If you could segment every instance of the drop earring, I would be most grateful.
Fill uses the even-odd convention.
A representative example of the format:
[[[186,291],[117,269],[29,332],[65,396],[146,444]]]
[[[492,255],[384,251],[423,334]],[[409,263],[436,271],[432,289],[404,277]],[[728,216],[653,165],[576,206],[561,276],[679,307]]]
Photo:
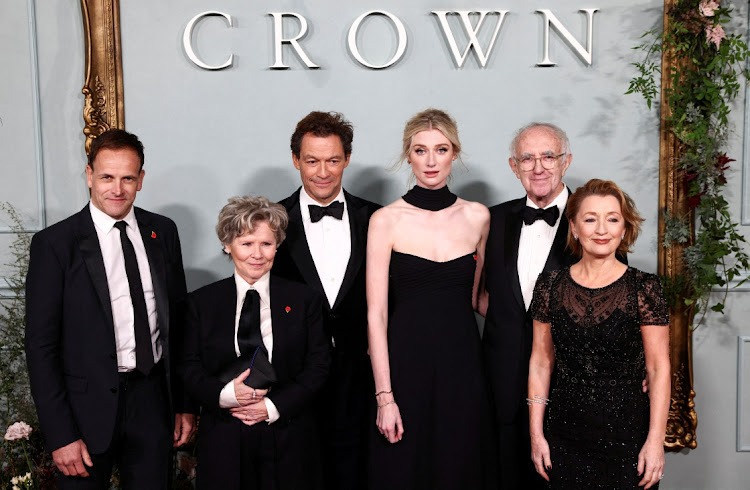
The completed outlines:
[[[578,236],[576,235],[574,235],[574,240],[578,241],[576,240],[578,240]]]

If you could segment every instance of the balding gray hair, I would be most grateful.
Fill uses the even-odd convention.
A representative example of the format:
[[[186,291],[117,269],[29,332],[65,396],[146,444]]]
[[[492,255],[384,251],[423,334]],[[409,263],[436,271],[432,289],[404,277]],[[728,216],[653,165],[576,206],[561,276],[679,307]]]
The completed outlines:
[[[553,132],[561,144],[561,151],[566,154],[570,154],[570,143],[565,131],[552,123],[540,122],[533,122],[526,125],[517,130],[510,144],[509,148],[511,157],[515,159],[517,157],[516,152],[518,143],[524,133],[529,130],[539,128],[545,129]]]

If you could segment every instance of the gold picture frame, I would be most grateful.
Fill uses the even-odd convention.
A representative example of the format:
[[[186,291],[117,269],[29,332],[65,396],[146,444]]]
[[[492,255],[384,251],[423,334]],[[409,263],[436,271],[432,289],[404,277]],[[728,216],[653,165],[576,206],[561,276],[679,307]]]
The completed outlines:
[[[82,15],[85,38],[85,66],[86,74],[84,88],[85,102],[83,111],[85,142],[87,155],[92,140],[108,128],[124,128],[124,95],[119,16],[119,0],[81,0]],[[695,411],[692,366],[692,349],[689,311],[678,309],[671,312],[670,339],[670,354],[672,370],[672,395],[665,442],[665,447],[671,450],[697,447],[696,435],[697,415]],[[660,134],[659,206],[658,241],[662,242],[664,231],[663,211],[673,215],[681,215],[689,212],[683,184],[677,165],[681,151],[678,141],[666,128],[665,119],[668,109],[662,96]],[[660,275],[673,277],[681,271],[681,247],[659,247],[658,270]],[[666,53],[662,61],[662,87],[666,86],[667,76],[674,61]],[[665,0],[665,13],[675,1]]]

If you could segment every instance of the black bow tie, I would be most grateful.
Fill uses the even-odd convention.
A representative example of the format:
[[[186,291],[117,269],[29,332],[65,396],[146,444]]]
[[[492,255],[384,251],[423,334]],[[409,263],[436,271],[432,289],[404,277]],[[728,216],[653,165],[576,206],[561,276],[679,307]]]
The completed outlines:
[[[334,201],[328,206],[324,207],[316,205],[308,205],[311,221],[313,223],[320,221],[325,216],[330,216],[340,221],[343,217],[344,205],[343,201]]]
[[[523,220],[526,225],[531,225],[537,220],[543,219],[549,226],[554,226],[560,214],[558,207],[554,206],[544,209],[529,207],[531,206],[526,206],[523,212]]]

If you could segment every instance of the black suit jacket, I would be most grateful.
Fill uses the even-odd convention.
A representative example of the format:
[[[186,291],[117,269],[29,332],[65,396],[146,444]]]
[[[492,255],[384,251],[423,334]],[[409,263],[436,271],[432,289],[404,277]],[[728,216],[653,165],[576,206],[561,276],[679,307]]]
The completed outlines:
[[[272,361],[278,380],[267,395],[279,411],[280,418],[269,427],[274,432],[272,450],[277,465],[276,472],[280,488],[312,488],[305,482],[317,472],[318,441],[313,416],[314,400],[327,378],[330,358],[322,327],[322,297],[306,286],[272,275],[270,279],[270,301],[273,337]],[[200,483],[203,488],[234,488],[241,472],[240,466],[242,423],[229,415],[227,410],[219,407],[220,393],[225,384],[217,376],[236,360],[235,343],[236,286],[233,276],[196,290],[189,295],[184,349],[181,364],[186,390],[202,408],[199,436]],[[206,474],[222,480],[206,482]],[[261,422],[252,429],[265,429],[265,422]]]
[[[308,409],[327,376],[330,359],[322,328],[321,313],[321,297],[302,284],[272,275],[270,279],[270,294],[273,337],[272,363],[278,380],[268,395],[277,408],[283,422],[289,422]],[[217,377],[236,359],[235,344],[236,284],[233,276],[198,289],[189,295],[184,349],[181,364],[186,391],[205,411],[224,412],[219,407],[219,395],[225,384]]]
[[[367,312],[365,282],[365,265],[367,232],[371,215],[382,206],[354,196],[344,191],[348,211],[351,234],[351,254],[342,284],[333,308],[324,300],[324,330],[328,339],[334,339],[337,351],[356,356],[367,356]],[[289,215],[289,224],[286,231],[287,237],[278,250],[274,263],[273,272],[280,276],[304,283],[326,296],[306,239],[299,201],[300,189],[292,195],[280,202],[286,209]]]
[[[485,286],[490,296],[483,336],[483,346],[488,376],[498,424],[515,424],[520,409],[526,410],[525,396],[528,376],[528,367],[532,343],[532,320],[525,308],[517,269],[518,251],[521,229],[523,224],[522,213],[527,199],[523,197],[490,208],[491,220],[485,255]],[[563,215],[543,270],[556,270],[575,263],[577,259],[567,249],[568,220]]]
[[[106,273],[97,235],[88,205],[78,213],[36,234],[32,240],[26,286],[26,351],[31,387],[47,449],[51,451],[82,438],[92,453],[100,453],[107,449],[112,438],[118,403],[118,369],[113,321]],[[178,339],[186,291],[179,238],[175,224],[170,219],[135,207],[135,214],[147,254],[153,283],[162,355],[173,412],[190,411],[183,396],[180,380],[173,376],[172,353],[177,346],[169,339]]]

